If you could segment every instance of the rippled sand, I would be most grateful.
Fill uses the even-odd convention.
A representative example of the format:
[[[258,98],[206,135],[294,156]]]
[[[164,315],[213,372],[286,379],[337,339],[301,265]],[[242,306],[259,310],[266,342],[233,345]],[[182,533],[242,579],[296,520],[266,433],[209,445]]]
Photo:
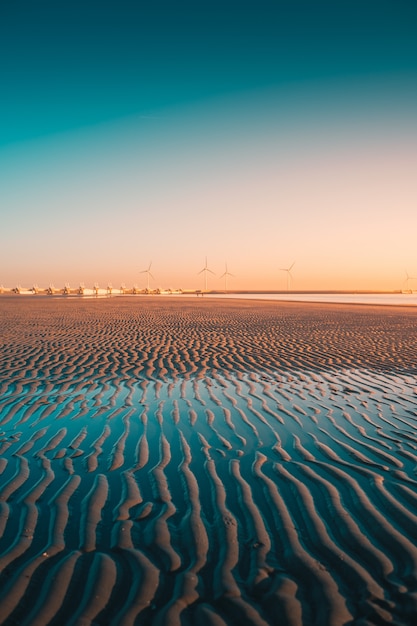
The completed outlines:
[[[0,302],[1,349],[0,382],[0,617],[3,624],[46,625],[266,625],[417,624],[417,313],[415,309],[355,307],[180,298],[153,298],[93,300],[1,297]]]

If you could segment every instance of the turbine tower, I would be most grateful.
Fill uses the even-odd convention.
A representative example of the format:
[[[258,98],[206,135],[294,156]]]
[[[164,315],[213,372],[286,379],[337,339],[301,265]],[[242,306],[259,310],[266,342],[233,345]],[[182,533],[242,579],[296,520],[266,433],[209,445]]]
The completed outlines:
[[[207,286],[207,273],[209,272],[214,275],[214,272],[208,268],[207,261],[207,257],[205,257],[205,264],[204,268],[197,274],[200,274],[204,272],[205,276],[205,289],[206,293],[208,289]]]
[[[286,268],[280,268],[280,270],[286,272],[287,274],[287,291],[289,291],[290,284],[292,277],[291,270],[293,267],[295,263],[295,260],[291,265],[290,267]]]
[[[152,263],[152,260],[149,264],[148,268],[140,272],[141,273],[146,273],[147,275],[147,289],[149,292],[150,286],[150,277],[154,280],[155,280],[153,276],[150,271]]]
[[[227,277],[229,276],[234,277],[234,275],[232,273],[228,272],[227,261],[225,264],[225,272],[219,277],[222,278],[224,277],[225,281],[225,293],[227,293]]]
[[[411,280],[416,280],[416,277],[410,276],[407,271],[405,271],[406,277],[406,278],[404,282],[406,291],[410,291],[409,282]]]

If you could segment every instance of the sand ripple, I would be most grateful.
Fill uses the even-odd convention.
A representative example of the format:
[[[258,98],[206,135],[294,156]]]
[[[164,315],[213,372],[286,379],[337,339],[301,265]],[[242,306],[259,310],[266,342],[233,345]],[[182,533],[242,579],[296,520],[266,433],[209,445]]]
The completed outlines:
[[[32,625],[92,624],[131,625],[272,625],[413,624],[417,622],[417,414],[416,313],[411,310],[355,308],[180,300],[32,301],[0,300],[3,327],[0,388],[0,623]]]

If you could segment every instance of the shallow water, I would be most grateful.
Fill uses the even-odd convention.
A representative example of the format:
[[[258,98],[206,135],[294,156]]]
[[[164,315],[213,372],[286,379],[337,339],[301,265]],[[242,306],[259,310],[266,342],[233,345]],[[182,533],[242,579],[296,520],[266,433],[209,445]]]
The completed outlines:
[[[2,623],[76,623],[77,618],[94,619],[94,624],[159,623],[208,624],[212,612],[229,625],[244,619],[251,624],[342,624],[365,617],[371,623],[411,623],[416,611],[417,563],[417,438],[415,432],[417,417],[416,378],[348,369],[330,373],[223,374],[173,381],[137,381],[80,389],[54,387],[33,392],[4,394],[0,407],[2,472],[0,494],[2,533],[0,548]],[[67,500],[57,498],[65,486],[71,491]],[[97,576],[101,581],[100,598],[95,598]],[[61,579],[58,600],[54,581]]]
[[[302,293],[290,292],[288,293],[255,293],[233,294],[229,293],[223,294],[207,294],[203,297],[210,298],[240,299],[255,300],[285,301],[319,303],[352,304],[375,305],[408,306],[417,306],[417,293],[363,293]]]

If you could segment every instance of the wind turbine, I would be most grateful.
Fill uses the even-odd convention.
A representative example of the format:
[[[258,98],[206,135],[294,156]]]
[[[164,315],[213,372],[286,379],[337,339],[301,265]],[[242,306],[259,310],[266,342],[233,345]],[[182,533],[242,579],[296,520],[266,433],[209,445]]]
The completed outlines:
[[[234,277],[234,275],[232,273],[228,272],[227,261],[225,264],[225,272],[218,278],[223,278],[224,276],[225,282],[225,291],[227,294],[227,277],[229,276]]]
[[[147,289],[149,292],[150,288],[150,277],[154,280],[155,280],[153,276],[150,271],[152,263],[152,260],[149,264],[148,268],[140,272],[141,273],[146,273],[147,275]]]
[[[290,282],[292,278],[291,271],[295,263],[295,260],[289,268],[280,268],[281,271],[285,271],[287,274],[287,291],[289,291]]]
[[[406,286],[406,290],[407,292],[410,291],[409,285],[409,281],[412,280],[416,280],[416,277],[413,277],[409,275],[407,271],[405,271],[406,277],[404,283]]]
[[[206,293],[208,289],[207,286],[207,272],[209,272],[214,275],[214,272],[208,268],[207,261],[207,257],[205,257],[205,264],[204,268],[197,274],[205,273],[205,289]]]

